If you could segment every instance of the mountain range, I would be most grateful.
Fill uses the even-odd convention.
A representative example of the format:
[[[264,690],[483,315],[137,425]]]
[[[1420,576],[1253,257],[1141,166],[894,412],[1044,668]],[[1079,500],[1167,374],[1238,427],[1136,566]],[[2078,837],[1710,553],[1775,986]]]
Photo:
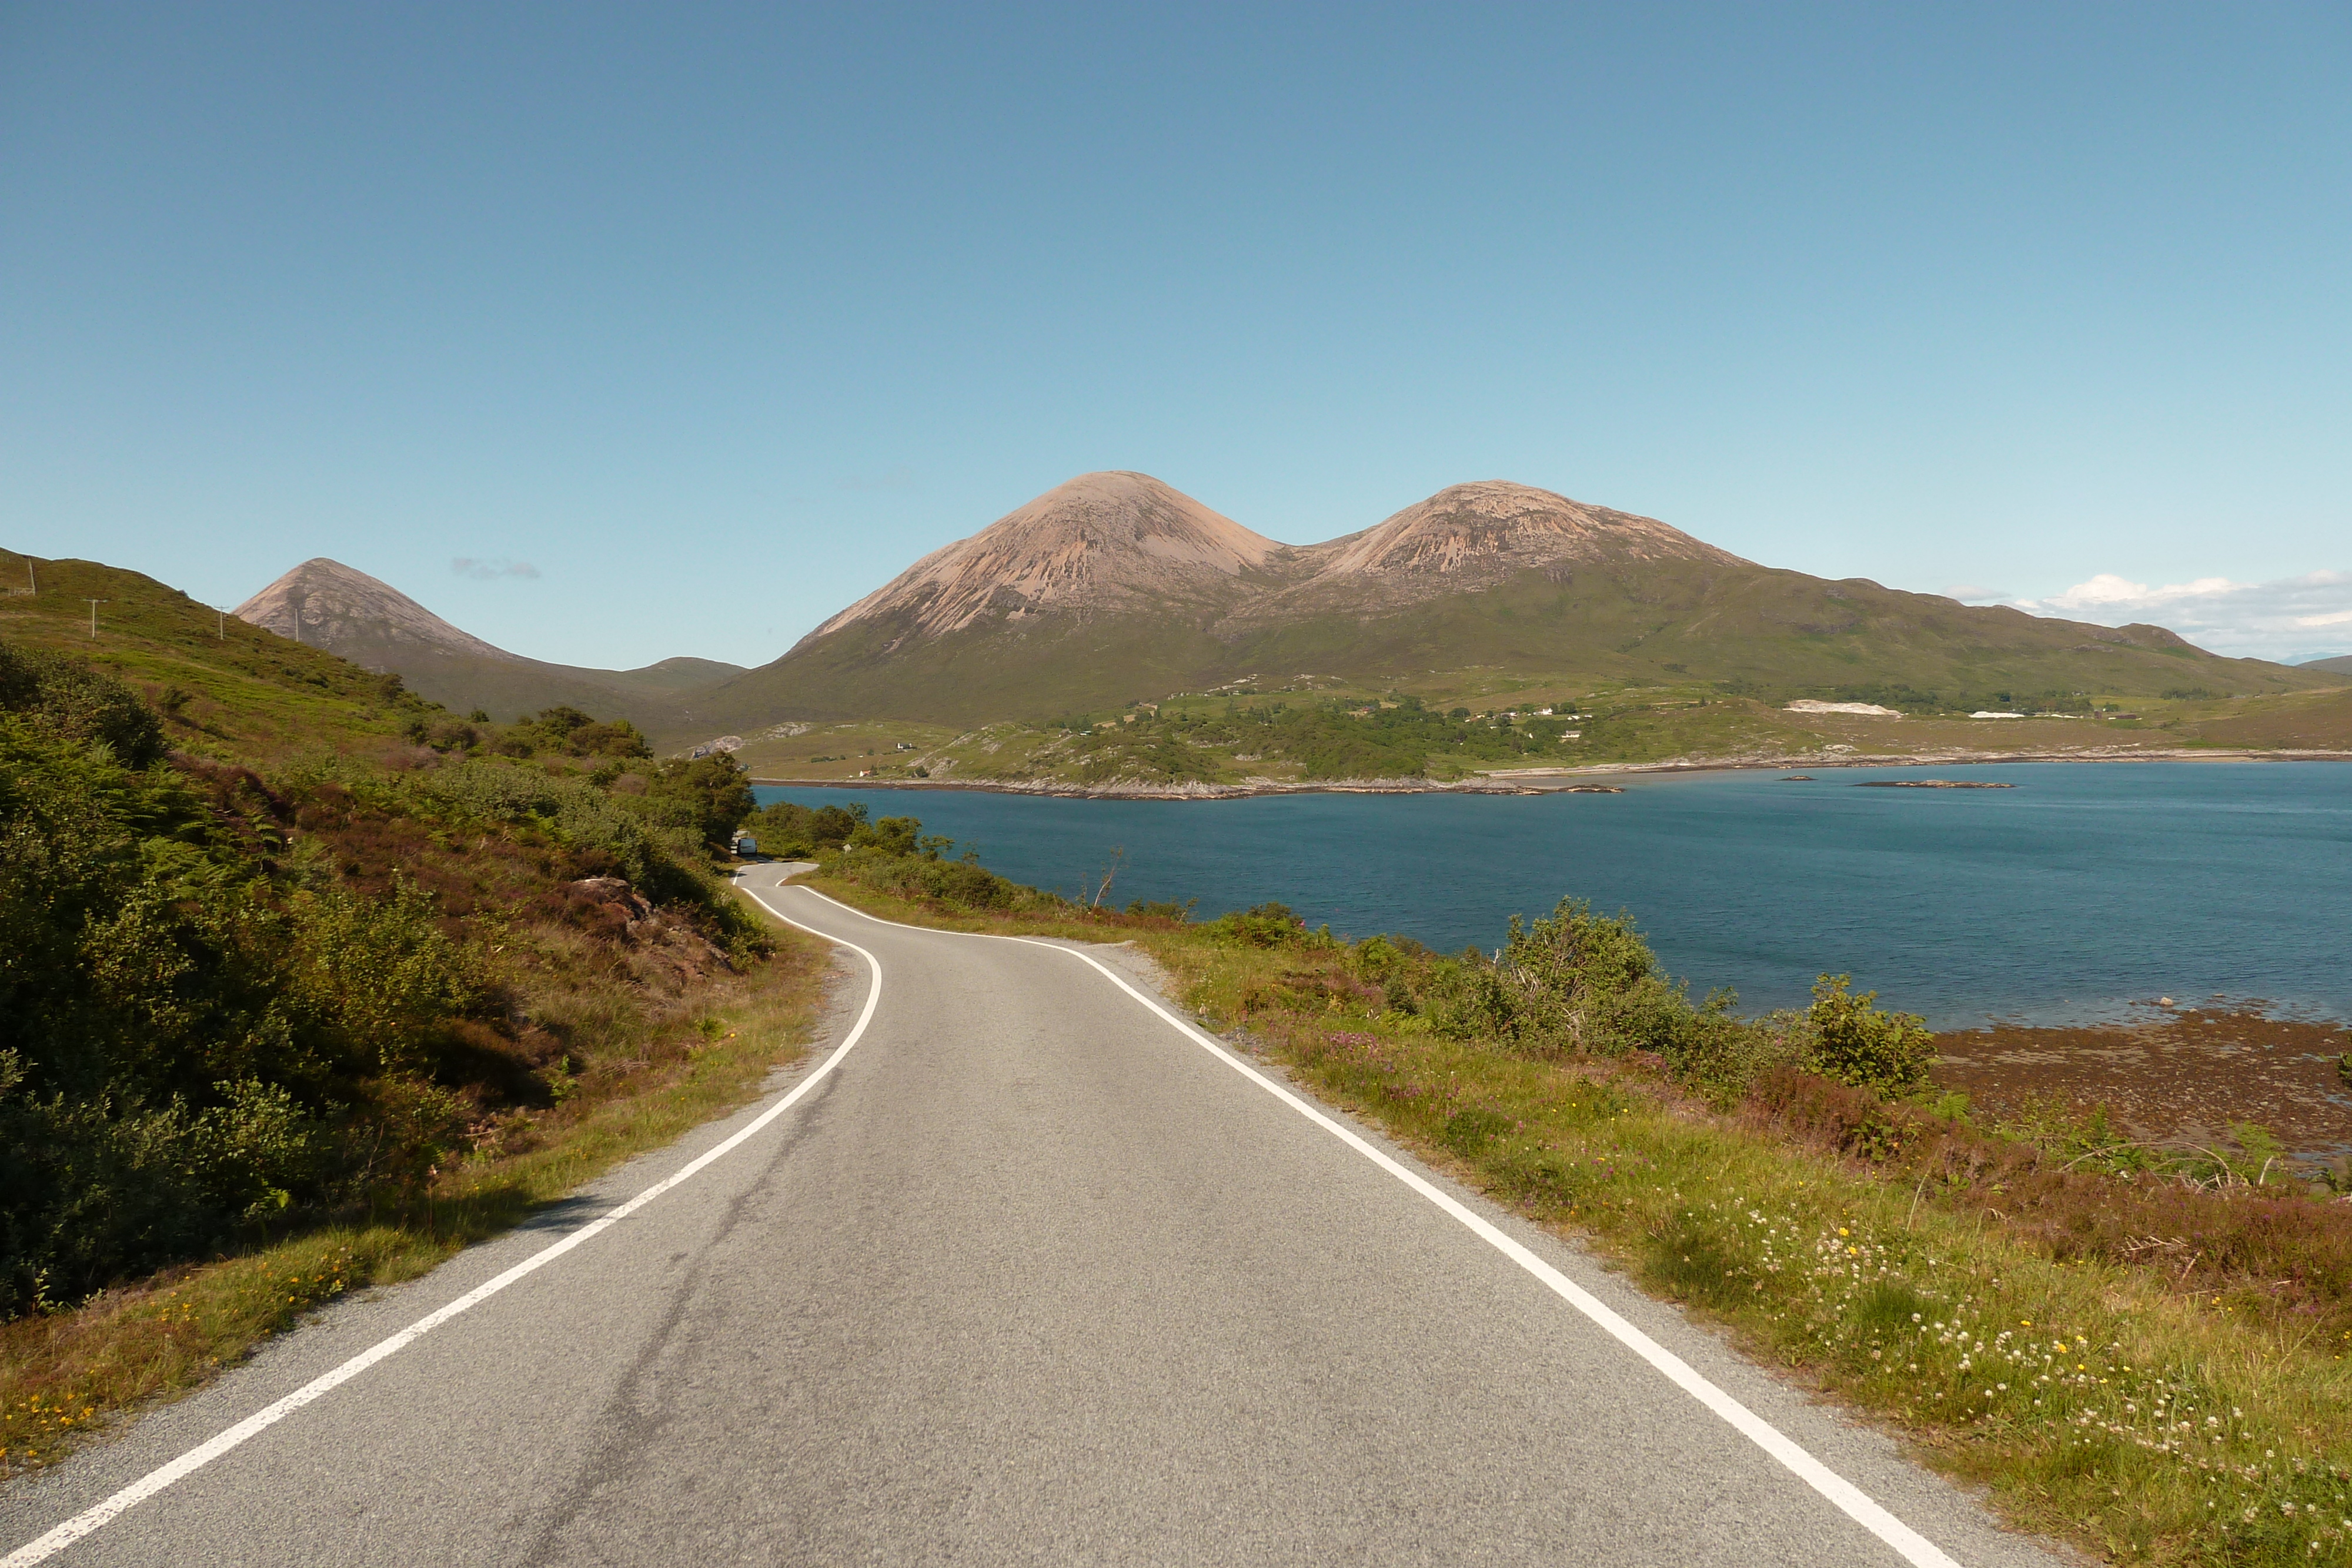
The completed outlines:
[[[1865,689],[1960,695],[2085,692],[2151,695],[2188,685],[2251,693],[2325,683],[2265,661],[2220,659],[2157,625],[2096,626],[1888,589],[1864,579],[1828,580],[1753,563],[1664,523],[1502,480],[1454,485],[1360,532],[1306,548],[1268,539],[1146,475],[1115,472],[1083,475],[921,561],[822,624],[781,658],[697,694],[707,716],[737,730],[776,720],[889,716],[955,724],[1080,712],[1259,677],[1275,684],[1310,674],[1360,686],[1438,690],[1498,675],[1642,684],[1727,683],[1795,695]]]
[[[633,671],[589,670],[530,661],[473,638],[376,580],[322,558],[296,568],[236,612],[257,624],[290,627],[299,603],[304,639],[406,677],[412,687],[453,707],[503,711],[559,702],[630,717],[659,739],[686,739],[796,721],[887,718],[961,725],[1084,713],[1185,691],[1318,680],[1432,695],[1527,677],[1636,685],[1708,685],[1776,697],[1866,694],[2003,703],[2045,694],[2264,693],[2334,685],[2333,673],[2213,655],[2154,624],[2110,628],[1889,589],[1864,578],[1829,580],[1749,561],[1659,521],[1501,480],[1454,485],[1360,532],[1304,548],[1270,539],[1145,474],[1084,474],[917,562],[756,670],[679,658]]]

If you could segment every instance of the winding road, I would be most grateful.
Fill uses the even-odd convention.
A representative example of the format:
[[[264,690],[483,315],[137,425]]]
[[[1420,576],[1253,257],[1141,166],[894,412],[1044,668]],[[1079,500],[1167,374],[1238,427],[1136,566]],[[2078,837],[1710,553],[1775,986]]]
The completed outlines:
[[[741,884],[775,915],[838,943],[849,967],[826,1039],[754,1105],[623,1170],[423,1280],[327,1310],[229,1375],[66,1463],[0,1491],[0,1564],[1167,1563],[2053,1564],[2056,1561],[1872,1434],[1812,1404],[1563,1243],[1454,1186],[1192,1027],[1120,949],[915,930],[851,912],[761,866]]]

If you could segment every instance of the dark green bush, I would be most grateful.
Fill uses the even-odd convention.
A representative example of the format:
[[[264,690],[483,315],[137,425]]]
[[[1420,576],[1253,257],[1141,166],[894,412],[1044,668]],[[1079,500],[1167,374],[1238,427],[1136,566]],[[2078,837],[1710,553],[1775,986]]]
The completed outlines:
[[[727,753],[715,753],[698,758],[667,760],[655,768],[643,799],[658,821],[697,831],[705,845],[715,851],[726,850],[735,831],[751,815],[756,803],[745,770]]]
[[[1934,1055],[1931,1033],[1918,1016],[1879,1010],[1874,1007],[1876,992],[1850,995],[1851,976],[1820,976],[1808,1016],[1810,1047],[1804,1065],[1811,1071],[1883,1095],[1896,1095],[1925,1085]]]
[[[1550,915],[1529,924],[1515,916],[1505,946],[1494,957],[1473,949],[1454,956],[1437,956],[1407,939],[1373,938],[1353,945],[1348,961],[1357,978],[1381,987],[1389,1010],[1422,1018],[1436,1031],[1460,1039],[1490,1039],[1535,1054],[1573,1053],[1612,1057],[1639,1051],[1656,1055],[1678,1079],[1720,1104],[1737,1100],[1772,1066],[1811,1061],[1816,1030],[1811,1014],[1742,1020],[1732,1014],[1737,997],[1726,990],[1694,1003],[1685,985],[1670,980],[1629,918],[1597,916],[1584,902],[1564,898]],[[1853,1036],[1884,1025],[1841,1025],[1841,1041]],[[1891,1093],[1913,1081],[1889,1078],[1872,1085]]]
[[[285,896],[262,858],[231,834],[181,773],[124,768],[110,747],[69,739],[7,713],[0,716],[0,1317],[82,1295],[121,1276],[199,1254],[289,1207],[323,1203],[430,1166],[452,1144],[460,1101],[430,1082],[415,1044],[439,1020],[488,1006],[477,956],[445,936],[428,898],[404,883],[373,903],[331,882]]]
[[[105,744],[119,760],[135,768],[160,759],[166,748],[162,720],[128,685],[64,656],[37,650],[19,649],[0,642],[0,712],[16,713],[38,728],[65,739]]]
[[[1202,924],[1201,929],[1213,939],[1227,946],[1272,948],[1299,945],[1312,938],[1303,919],[1283,904],[1269,901],[1244,911],[1232,912]]]
[[[755,812],[742,826],[758,839],[763,853],[777,859],[809,859],[824,851],[842,849],[855,831],[867,821],[867,808],[863,802],[814,808],[780,800]]]
[[[978,864],[976,854],[969,851],[961,862],[943,859],[953,841],[922,833],[919,818],[897,817],[856,823],[831,868],[849,880],[891,894],[969,911],[1001,910],[1061,911],[1066,905],[1058,895],[1009,881]]]
[[[1197,898],[1180,904],[1171,901],[1131,901],[1125,911],[1131,915],[1165,919],[1181,925],[1189,922],[1192,911],[1198,902]]]
[[[883,818],[876,821],[861,823],[850,834],[847,841],[849,848],[872,851],[884,856],[901,857],[917,855],[921,836],[919,820],[910,816]],[[935,852],[930,858],[938,858]]]

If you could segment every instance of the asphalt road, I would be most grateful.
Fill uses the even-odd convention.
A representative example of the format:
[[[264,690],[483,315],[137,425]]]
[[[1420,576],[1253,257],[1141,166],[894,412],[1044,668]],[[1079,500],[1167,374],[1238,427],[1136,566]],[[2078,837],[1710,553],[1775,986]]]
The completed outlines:
[[[793,887],[772,866],[747,878],[773,910],[871,956],[850,958],[828,1039],[760,1104],[621,1171],[530,1228],[468,1252],[424,1281],[333,1307],[204,1391],[135,1422],[123,1437],[0,1492],[0,1550],[23,1547],[598,1218],[735,1136],[742,1141],[685,1180],[41,1560],[62,1564],[1141,1563],[1456,1563],[1758,1564],[2054,1563],[1963,1495],[1752,1366],[1573,1249],[1430,1175],[1351,1124],[1321,1124],[1066,949],[879,924]],[[1832,1497],[1841,1485],[1916,1536],[1908,1558]],[[1719,1413],[1727,1407],[1831,1479],[1813,1486]],[[1649,1360],[1540,1276],[1546,1270],[1658,1351]],[[1717,1409],[1659,1370],[1674,1360]]]

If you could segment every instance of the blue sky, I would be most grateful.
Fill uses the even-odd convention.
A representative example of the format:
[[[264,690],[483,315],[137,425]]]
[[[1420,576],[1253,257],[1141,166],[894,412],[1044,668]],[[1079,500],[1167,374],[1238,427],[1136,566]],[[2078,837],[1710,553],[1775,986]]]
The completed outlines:
[[[1148,470],[1261,532],[1302,544],[1362,528],[1453,481],[1505,476],[1655,517],[1772,565],[2197,628],[2209,645],[2294,658],[2352,650],[2352,11],[2341,6],[1064,7],[142,6],[16,4],[0,9],[0,546],[109,559],[229,604],[316,553],[374,572],[493,643],[560,662],[625,666],[682,652],[759,663],[922,553],[1088,468]]]

